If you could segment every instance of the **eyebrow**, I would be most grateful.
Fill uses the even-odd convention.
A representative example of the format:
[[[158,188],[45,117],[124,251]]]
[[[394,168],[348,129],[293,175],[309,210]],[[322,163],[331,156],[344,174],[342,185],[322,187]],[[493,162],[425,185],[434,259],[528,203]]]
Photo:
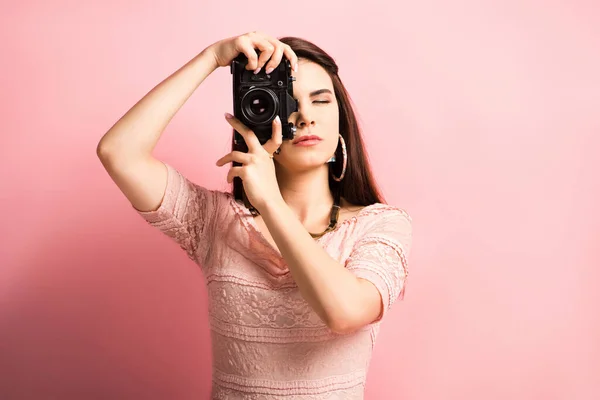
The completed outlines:
[[[321,89],[311,92],[309,96],[311,97],[326,93],[331,94],[332,94],[331,90],[324,88],[326,89]]]

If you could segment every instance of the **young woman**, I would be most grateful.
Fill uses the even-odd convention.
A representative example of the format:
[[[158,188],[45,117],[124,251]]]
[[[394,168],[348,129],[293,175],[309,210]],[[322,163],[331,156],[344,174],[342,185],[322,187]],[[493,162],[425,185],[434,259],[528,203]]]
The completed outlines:
[[[112,179],[144,219],[176,241],[202,269],[207,283],[212,341],[214,399],[363,399],[367,371],[380,322],[396,299],[403,297],[407,274],[407,258],[411,244],[411,219],[403,209],[384,204],[374,183],[353,109],[334,60],[316,45],[298,38],[276,39],[262,33],[254,32],[214,43],[149,92],[106,133],[98,145],[98,155]],[[248,145],[248,152],[233,150],[216,162],[221,167],[236,161],[242,166],[230,167],[227,180],[234,183],[232,193],[210,190],[191,182],[172,166],[153,158],[152,151],[166,125],[206,77],[218,67],[227,67],[240,52],[249,58],[247,70],[271,72],[285,56],[291,63],[295,79],[293,93],[299,108],[288,119],[297,129],[294,139],[282,141],[281,120],[272,121],[272,138],[262,146],[253,132],[227,113],[226,119],[233,129],[239,131]],[[244,193],[251,206],[241,200]]]

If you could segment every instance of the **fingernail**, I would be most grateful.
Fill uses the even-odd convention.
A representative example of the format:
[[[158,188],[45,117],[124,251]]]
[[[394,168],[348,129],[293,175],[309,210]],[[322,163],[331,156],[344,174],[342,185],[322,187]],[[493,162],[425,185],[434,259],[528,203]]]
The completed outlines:
[[[270,74],[274,69],[275,68],[272,67],[268,68],[265,72],[267,73],[265,74]]]
[[[280,124],[280,119],[279,115],[277,115],[274,121],[275,121],[276,124]]]
[[[254,74],[258,74],[261,69],[260,67],[258,68],[255,70],[254,69]]]
[[[234,116],[229,113],[226,113],[224,114],[226,119],[232,119],[233,117]]]

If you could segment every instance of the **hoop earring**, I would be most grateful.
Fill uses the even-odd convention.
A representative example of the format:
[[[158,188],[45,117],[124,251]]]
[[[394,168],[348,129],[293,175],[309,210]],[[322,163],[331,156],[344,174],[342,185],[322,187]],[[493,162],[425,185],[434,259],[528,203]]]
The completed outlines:
[[[343,161],[342,162],[342,171],[339,177],[336,177],[332,172],[332,178],[337,182],[341,182],[344,177],[346,172],[347,166],[347,151],[345,141],[341,134],[339,134],[339,140],[342,146]]]

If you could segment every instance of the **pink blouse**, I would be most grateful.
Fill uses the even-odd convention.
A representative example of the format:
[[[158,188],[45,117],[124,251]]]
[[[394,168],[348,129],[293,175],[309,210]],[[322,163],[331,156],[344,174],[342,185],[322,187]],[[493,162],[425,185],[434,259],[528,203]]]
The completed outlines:
[[[365,207],[355,216],[338,224],[337,228],[316,240],[332,257],[356,275],[373,283],[383,297],[384,311],[378,320],[351,334],[337,334],[331,331],[303,298],[288,269],[286,262],[258,229],[249,210],[229,193],[209,190],[192,183],[167,163],[168,181],[164,199],[156,211],[138,213],[149,223],[173,239],[203,271],[207,284],[213,361],[212,370],[212,399],[244,399],[261,400],[282,398],[320,400],[363,399],[367,372],[380,323],[396,299],[403,298],[407,274],[407,259],[411,243],[411,218],[404,210],[379,203]]]

